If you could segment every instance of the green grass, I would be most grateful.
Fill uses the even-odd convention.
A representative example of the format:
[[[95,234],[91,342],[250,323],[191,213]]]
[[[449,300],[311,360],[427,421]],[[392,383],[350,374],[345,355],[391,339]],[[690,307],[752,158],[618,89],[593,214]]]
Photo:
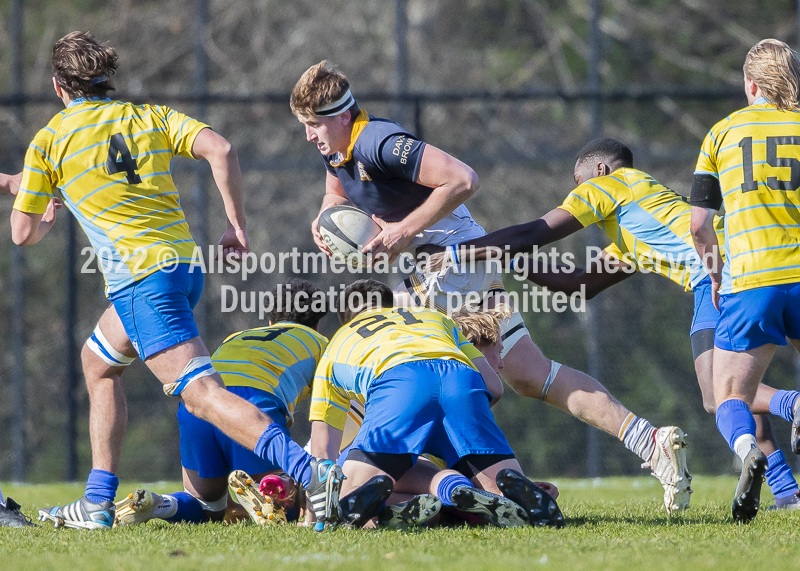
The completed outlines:
[[[159,521],[137,527],[100,532],[55,529],[49,524],[44,528],[24,530],[0,529],[0,567],[7,571],[18,569],[57,569],[70,571],[111,570],[205,570],[339,569],[376,571],[380,569],[454,569],[469,571],[484,569],[632,570],[643,569],[796,569],[800,555],[800,513],[764,512],[748,527],[730,524],[730,502],[735,485],[735,478],[696,477],[691,510],[685,516],[668,519],[661,502],[661,486],[652,478],[614,478],[599,480],[556,480],[562,494],[559,502],[568,520],[566,530],[518,529],[439,529],[415,532],[355,531],[340,530],[316,535],[309,529],[285,526],[264,528],[244,524],[234,525],[173,526]],[[16,486],[3,484],[3,491],[21,503],[25,512],[33,515],[38,508],[72,501],[82,493],[81,485]],[[151,486],[154,491],[175,491],[179,486],[162,482]],[[122,485],[122,492],[136,486]],[[767,492],[764,504],[771,503]]]

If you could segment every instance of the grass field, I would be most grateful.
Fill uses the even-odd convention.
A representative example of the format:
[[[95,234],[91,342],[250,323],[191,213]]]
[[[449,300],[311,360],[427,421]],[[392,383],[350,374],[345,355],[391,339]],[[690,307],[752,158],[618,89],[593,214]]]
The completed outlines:
[[[0,529],[0,569],[57,569],[71,571],[112,570],[195,570],[346,569],[350,570],[407,569],[456,569],[467,571],[486,569],[626,569],[791,569],[800,566],[800,513],[763,511],[749,527],[730,524],[730,502],[735,483],[734,478],[695,477],[692,509],[684,516],[668,519],[662,505],[660,485],[652,478],[612,478],[600,480],[556,480],[562,494],[559,502],[567,518],[567,529],[547,530],[528,528],[507,530],[463,528],[402,532],[341,530],[315,535],[310,529],[293,527],[260,528],[245,524],[232,525],[175,526],[158,521],[137,527],[100,532],[55,529],[51,526],[25,530]],[[73,500],[83,492],[80,485],[15,486],[3,483],[2,490],[22,504],[25,512],[32,515],[39,508]],[[154,491],[173,491],[180,489],[175,483],[152,484]],[[767,491],[764,506],[772,503]],[[121,492],[136,487],[123,484]]]

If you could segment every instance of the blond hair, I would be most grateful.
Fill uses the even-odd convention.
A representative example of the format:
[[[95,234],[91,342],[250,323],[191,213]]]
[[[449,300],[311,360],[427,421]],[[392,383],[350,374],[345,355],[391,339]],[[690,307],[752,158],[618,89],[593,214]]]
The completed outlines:
[[[290,106],[294,115],[298,117],[312,117],[316,116],[315,110],[339,100],[348,90],[350,85],[345,75],[325,60],[306,70],[293,88],[290,99]]]
[[[780,110],[791,110],[799,108],[798,93],[800,89],[800,63],[796,52],[784,42],[773,39],[764,39],[750,49],[746,57],[743,69],[745,76],[756,84],[760,89],[764,97],[770,100]]]
[[[54,45],[51,60],[54,75],[59,85],[72,97],[81,96],[105,96],[108,91],[115,89],[110,81],[117,68],[118,57],[116,51],[107,44],[100,44],[89,32],[75,31],[63,37]]]
[[[511,316],[511,310],[507,305],[501,304],[489,310],[478,310],[465,306],[453,314],[453,318],[461,329],[464,335],[475,346],[495,345],[501,338],[501,322]]]

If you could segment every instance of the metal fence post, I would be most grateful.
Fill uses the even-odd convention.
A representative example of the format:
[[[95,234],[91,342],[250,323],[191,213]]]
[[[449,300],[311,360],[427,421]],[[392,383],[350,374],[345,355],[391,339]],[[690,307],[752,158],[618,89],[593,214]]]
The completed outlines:
[[[591,0],[590,45],[590,58],[588,68],[588,85],[591,95],[591,140],[601,136],[603,127],[600,71],[601,53],[601,42],[599,24],[601,9],[601,0]],[[602,355],[599,326],[602,314],[602,297],[592,301],[588,307],[586,325],[588,374],[602,383]],[[603,468],[598,429],[588,426],[587,431],[587,477],[600,477]],[[600,243],[599,236],[600,230],[594,225],[587,241],[588,246],[599,247]]]

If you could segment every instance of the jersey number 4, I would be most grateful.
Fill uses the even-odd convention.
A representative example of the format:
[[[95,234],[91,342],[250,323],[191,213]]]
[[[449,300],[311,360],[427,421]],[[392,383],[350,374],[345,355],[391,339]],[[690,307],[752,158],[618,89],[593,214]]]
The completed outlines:
[[[108,155],[106,166],[109,174],[125,173],[128,184],[140,184],[142,181],[137,171],[138,166],[133,158],[122,134],[118,133],[110,137]]]
[[[800,189],[800,161],[793,157],[778,157],[778,146],[800,146],[800,137],[790,136],[766,137],[767,155],[766,163],[772,167],[790,167],[790,180],[780,180],[776,177],[767,177],[766,184],[769,188],[776,191],[795,191]],[[744,137],[739,144],[742,149],[744,180],[742,186],[742,193],[758,190],[758,182],[754,180],[753,166],[752,137]]]

